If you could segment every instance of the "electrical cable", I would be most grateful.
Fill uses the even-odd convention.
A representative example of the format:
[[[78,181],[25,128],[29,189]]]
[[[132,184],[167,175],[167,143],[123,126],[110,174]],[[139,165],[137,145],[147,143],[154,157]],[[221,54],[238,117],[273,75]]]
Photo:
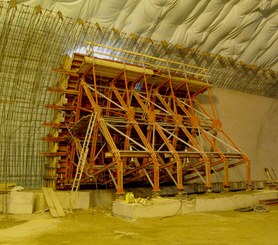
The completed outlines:
[[[249,207],[246,207],[234,209],[234,211],[241,212],[249,212],[253,211],[253,208],[251,206],[247,206]]]
[[[266,205],[258,204],[259,205],[255,205],[253,209],[255,212],[264,213],[270,212],[270,207]]]
[[[182,192],[178,194],[175,199],[179,200],[180,202],[180,204],[178,210],[172,215],[161,217],[160,220],[166,219],[167,218],[171,218],[177,216],[178,214],[182,214],[182,209],[183,203],[188,204],[195,204],[196,200],[195,198],[189,198],[187,193],[186,192]]]

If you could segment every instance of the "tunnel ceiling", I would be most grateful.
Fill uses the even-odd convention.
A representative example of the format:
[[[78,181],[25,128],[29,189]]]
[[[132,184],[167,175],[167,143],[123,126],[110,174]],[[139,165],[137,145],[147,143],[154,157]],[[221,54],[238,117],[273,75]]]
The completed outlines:
[[[190,0],[119,0],[115,1],[111,0],[64,0],[50,1],[34,0],[24,1],[16,1],[33,6],[40,4],[43,8],[55,11],[61,11],[63,15],[75,18],[79,17],[86,21],[97,22],[102,26],[113,28],[126,33],[133,33],[141,37],[161,41],[166,41],[173,44],[178,44],[186,48],[193,48],[202,52],[206,51],[218,54],[258,66],[263,66],[278,71],[277,56],[278,37],[277,33],[278,17],[278,0],[231,0],[227,1],[219,0],[204,0],[200,1]]]
[[[69,21],[70,17],[72,22],[77,21],[81,25],[91,23],[91,27],[100,32],[91,36],[90,41],[138,52],[180,61],[208,68],[210,77],[209,81],[217,87],[275,98],[278,96],[277,72],[278,68],[278,53],[277,49],[278,43],[278,0],[246,0],[242,1],[234,0],[229,1],[217,0],[206,1],[158,0],[120,0],[116,1],[108,0],[78,0],[44,1],[40,0],[18,1],[12,0],[18,3],[34,7],[38,6],[60,16],[60,20]],[[76,42],[82,40],[78,36]],[[89,39],[88,35],[84,38]],[[87,34],[91,31],[87,30]]]

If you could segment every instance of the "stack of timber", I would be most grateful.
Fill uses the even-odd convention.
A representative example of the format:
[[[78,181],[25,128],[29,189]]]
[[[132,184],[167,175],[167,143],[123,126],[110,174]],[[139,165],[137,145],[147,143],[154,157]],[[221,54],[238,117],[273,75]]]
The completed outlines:
[[[51,215],[53,217],[61,217],[65,216],[65,213],[61,205],[54,192],[52,188],[42,188],[43,193],[48,207]]]

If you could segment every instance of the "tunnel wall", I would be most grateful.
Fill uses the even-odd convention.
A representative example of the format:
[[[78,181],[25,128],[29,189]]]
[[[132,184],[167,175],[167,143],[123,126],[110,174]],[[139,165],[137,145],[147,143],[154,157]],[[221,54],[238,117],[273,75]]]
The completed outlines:
[[[217,116],[222,122],[222,127],[225,131],[240,148],[251,159],[251,180],[262,180],[267,179],[264,169],[267,167],[272,177],[275,177],[273,171],[278,175],[278,141],[277,137],[278,133],[278,101],[275,99],[233,91],[224,90],[219,88],[213,88],[213,100]],[[241,176],[244,176],[244,166],[239,167],[231,170],[230,173],[232,180],[239,180]],[[197,96],[201,103],[206,109],[210,108],[208,97],[207,93]]]

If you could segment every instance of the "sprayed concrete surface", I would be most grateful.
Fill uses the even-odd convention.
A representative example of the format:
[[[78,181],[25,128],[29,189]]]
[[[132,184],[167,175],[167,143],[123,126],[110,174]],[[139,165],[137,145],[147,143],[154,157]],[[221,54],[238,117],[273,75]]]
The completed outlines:
[[[113,216],[111,210],[97,209],[92,209],[88,211],[76,211],[62,218],[51,218],[49,213],[42,213],[30,215],[12,216],[8,219],[0,217],[0,244],[97,244],[104,245],[119,244],[123,245],[128,244],[157,244],[161,245],[166,244],[207,244],[238,244],[236,245],[245,244],[259,245],[266,244],[271,245],[278,244],[278,207],[274,205],[268,213],[226,211],[218,212],[196,213],[186,214],[182,216],[178,215],[172,217],[141,219],[134,221],[128,221]]]

